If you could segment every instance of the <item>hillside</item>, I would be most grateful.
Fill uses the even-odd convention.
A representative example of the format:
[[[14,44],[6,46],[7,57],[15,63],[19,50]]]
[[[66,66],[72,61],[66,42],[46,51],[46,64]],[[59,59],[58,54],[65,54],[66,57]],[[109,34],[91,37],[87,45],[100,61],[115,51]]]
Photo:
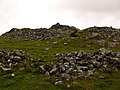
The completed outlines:
[[[0,82],[1,80],[0,86],[0,90],[119,90],[120,86],[120,30],[110,27],[90,27],[83,30],[80,30],[74,27],[66,25],[61,25],[58,23],[48,28],[32,29],[26,28],[20,29],[14,28],[4,34],[0,38]]]

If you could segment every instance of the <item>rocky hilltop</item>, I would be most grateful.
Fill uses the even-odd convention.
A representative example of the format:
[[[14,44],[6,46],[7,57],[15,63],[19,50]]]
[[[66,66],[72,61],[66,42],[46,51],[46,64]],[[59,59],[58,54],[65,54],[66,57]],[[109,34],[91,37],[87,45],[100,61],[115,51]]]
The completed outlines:
[[[50,39],[58,37],[63,37],[76,36],[74,35],[70,35],[73,33],[77,33],[78,29],[72,26],[62,25],[61,25],[58,23],[54,25],[47,29],[48,28],[40,28],[36,29],[24,28],[20,29],[14,28],[12,29],[8,32],[2,35],[2,37],[12,38],[23,39],[28,39],[37,40],[35,39],[40,40]]]
[[[73,26],[63,25],[62,25],[58,23],[53,25],[49,28],[36,28],[38,29],[23,28],[21,29],[13,28],[8,32],[4,33],[6,34],[1,35],[2,37],[11,38],[22,39],[37,40],[42,40],[56,38],[71,37],[80,37],[86,40],[93,40],[91,39],[100,40],[110,39],[114,41],[115,41],[120,39],[120,29],[118,29],[110,27],[96,27],[98,26],[91,27],[81,30]],[[83,33],[84,35],[82,36],[81,34]]]
[[[90,32],[91,36],[90,34],[88,38],[90,39],[94,38],[99,39],[103,39],[107,38],[114,39],[120,39],[120,29],[118,29],[110,27],[99,27],[93,26],[95,27],[90,27],[86,29],[83,30],[86,31]],[[93,34],[93,32],[94,32],[94,33]]]
[[[20,89],[24,86],[23,90],[27,90],[31,89],[32,90],[38,90],[41,88],[46,88],[43,90],[49,90],[49,88],[51,89],[58,90],[60,86],[61,87],[66,89],[59,89],[62,90],[98,90],[99,88],[102,90],[108,90],[103,88],[109,88],[111,89],[111,87],[115,87],[113,90],[119,90],[120,74],[120,29],[118,29],[110,27],[95,27],[97,26],[87,28],[82,30],[80,30],[75,27],[66,25],[62,25],[58,23],[54,25],[53,25],[49,28],[42,28],[36,29],[24,28],[20,29],[14,28],[4,34],[0,37],[0,80],[1,82],[0,87],[6,88],[6,87],[10,88],[13,87],[13,89],[18,85]],[[119,87],[116,89],[116,85]],[[16,90],[20,90],[17,87]],[[55,88],[58,86],[58,88],[56,89]],[[78,87],[78,89],[75,88]],[[83,87],[83,89],[80,88]],[[11,39],[14,38],[16,39]]]
[[[105,47],[109,48],[107,47],[111,48],[115,47],[119,45],[120,35],[120,29],[118,29],[110,27],[101,27],[93,26],[95,27],[91,27],[84,29],[80,32],[79,31],[79,35],[82,35],[80,36],[83,40],[88,41],[92,40],[95,42],[93,43],[101,47]]]

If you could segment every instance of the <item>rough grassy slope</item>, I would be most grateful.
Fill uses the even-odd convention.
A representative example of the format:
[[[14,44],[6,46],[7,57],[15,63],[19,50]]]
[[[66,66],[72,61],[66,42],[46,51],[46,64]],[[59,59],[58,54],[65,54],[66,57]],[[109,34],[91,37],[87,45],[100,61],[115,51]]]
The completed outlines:
[[[99,40],[104,40],[107,42],[115,42],[110,38],[98,38],[97,40],[96,35],[97,37],[101,36],[97,34],[93,35],[91,39],[87,37],[91,37],[92,34],[92,33],[97,33],[93,31],[88,31],[86,30],[81,32],[77,35],[79,36],[75,38],[68,37],[70,38],[58,38],[43,40],[42,41],[38,40],[25,40],[19,39],[21,40],[16,39],[0,38],[0,49],[15,50],[22,50],[29,54],[32,58],[40,58],[44,61],[38,61],[28,62],[31,63],[38,63],[39,65],[49,63],[54,62],[53,59],[54,54],[59,53],[70,53],[70,52],[82,50],[88,52],[93,52],[98,51],[100,47],[103,47],[108,48],[114,51],[120,52],[120,47],[119,42],[120,43],[118,37],[116,42],[118,43],[115,47],[108,47],[107,45],[103,46],[101,46],[95,43]],[[66,88],[66,84],[65,86],[57,86],[52,83],[51,82],[48,76],[42,74],[34,71],[32,67],[27,66],[27,70],[20,71],[18,70],[14,70],[12,73],[15,73],[15,77],[10,77],[11,73],[7,73],[0,72],[0,82],[1,80],[0,86],[0,90],[42,90],[83,90],[119,90],[120,86],[120,72],[106,73],[101,73],[107,78],[105,79],[99,79],[97,78],[98,76],[86,78],[87,79],[81,79],[76,82],[74,82],[75,84],[75,88],[74,86],[70,88]],[[45,49],[48,48],[50,49]]]

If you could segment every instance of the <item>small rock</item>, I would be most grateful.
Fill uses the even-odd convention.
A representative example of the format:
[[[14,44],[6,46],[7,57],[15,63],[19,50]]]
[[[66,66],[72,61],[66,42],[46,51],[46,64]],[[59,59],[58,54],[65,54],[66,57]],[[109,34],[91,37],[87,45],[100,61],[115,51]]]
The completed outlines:
[[[64,43],[64,45],[68,45],[68,43]]]
[[[53,42],[53,44],[58,44],[58,42]]]
[[[119,59],[120,57],[120,53],[119,51],[116,55]]]
[[[14,56],[13,59],[16,61],[20,61],[21,59],[22,58],[18,56]]]
[[[15,74],[13,73],[10,75],[13,77],[15,77]]]
[[[88,72],[87,76],[93,76],[94,74],[93,70],[88,70]]]
[[[50,74],[48,71],[44,74],[47,75],[49,76]]]
[[[10,60],[9,58],[8,62],[12,61]]]
[[[108,47],[111,47],[112,48],[117,46],[119,44],[116,42],[108,42]]]
[[[11,71],[11,68],[7,68],[1,67],[3,70],[4,71]]]
[[[104,48],[101,48],[99,49],[102,54],[105,55],[103,54],[108,54],[112,51],[110,50],[108,50]]]
[[[57,81],[56,80],[55,85],[60,84],[62,84],[62,81]]]
[[[50,50],[48,49],[50,48],[45,48],[46,51]]]
[[[19,68],[19,70],[24,70],[26,68],[22,67],[24,68]]]
[[[44,67],[45,66],[40,66],[40,68],[42,71],[46,71]]]
[[[97,43],[99,46],[106,46],[106,44],[105,40],[98,40]]]
[[[67,88],[70,88],[70,85],[68,83]]]
[[[102,75],[97,78],[101,79],[105,79],[106,78]]]
[[[35,78],[34,74],[33,76],[32,74],[32,78]]]
[[[51,74],[57,71],[57,68],[56,67],[54,68],[50,71],[50,75]]]

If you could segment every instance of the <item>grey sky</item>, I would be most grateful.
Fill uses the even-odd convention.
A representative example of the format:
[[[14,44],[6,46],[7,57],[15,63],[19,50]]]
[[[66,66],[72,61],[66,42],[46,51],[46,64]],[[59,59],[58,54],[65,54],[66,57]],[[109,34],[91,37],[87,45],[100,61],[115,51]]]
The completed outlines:
[[[65,8],[70,10],[77,11],[82,11],[86,12],[88,11],[103,12],[113,12],[120,11],[120,0],[62,0],[58,3],[58,7],[60,5],[59,9],[61,7],[63,10]]]
[[[74,25],[75,26],[81,29],[84,28],[91,26],[112,26],[118,28],[120,27],[120,0],[0,0],[0,34],[1,34],[7,31],[14,27],[18,28],[27,27],[33,28],[46,27],[50,27],[50,25],[60,22],[62,24]]]

